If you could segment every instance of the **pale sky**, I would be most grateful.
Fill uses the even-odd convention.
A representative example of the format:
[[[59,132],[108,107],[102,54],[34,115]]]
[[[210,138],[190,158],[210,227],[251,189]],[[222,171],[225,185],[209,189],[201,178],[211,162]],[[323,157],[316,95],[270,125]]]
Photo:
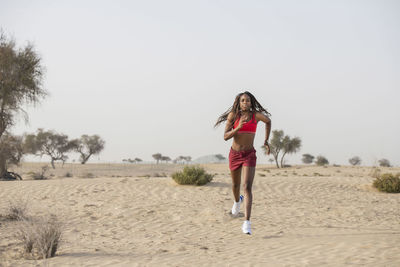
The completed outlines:
[[[273,131],[283,129],[287,135],[301,137],[303,145],[299,153],[287,157],[287,164],[299,164],[302,154],[323,155],[333,164],[347,164],[350,157],[357,155],[361,157],[364,165],[372,165],[382,158],[387,158],[395,165],[400,166],[400,1],[377,0],[373,1],[231,1],[0,1],[0,27],[15,38],[19,46],[31,41],[42,58],[46,71],[44,85],[50,95],[36,107],[27,108],[30,118],[28,126],[20,119],[13,133],[35,132],[38,127],[63,132],[73,138],[86,134],[99,134],[106,142],[105,150],[89,162],[120,162],[124,158],[141,158],[146,161],[152,160],[151,155],[158,152],[174,158],[180,155],[190,155],[193,159],[210,154],[223,154],[227,157],[232,140],[223,141],[224,124],[214,130],[216,119],[233,104],[234,98],[239,92],[249,90],[271,114]],[[265,136],[265,126],[260,121],[255,141],[258,163],[268,163],[260,148]],[[71,154],[71,159],[78,158],[78,154]]]

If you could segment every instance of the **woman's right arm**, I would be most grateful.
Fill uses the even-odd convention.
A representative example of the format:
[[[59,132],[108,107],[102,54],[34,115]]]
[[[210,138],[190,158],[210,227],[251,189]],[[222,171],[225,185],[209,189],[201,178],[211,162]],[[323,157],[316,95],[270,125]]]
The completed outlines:
[[[228,116],[225,128],[224,135],[224,140],[226,141],[233,137],[239,130],[240,129],[242,125],[237,125],[239,126],[234,129],[233,128],[233,123],[234,117],[233,119],[233,114],[232,112],[228,114]]]

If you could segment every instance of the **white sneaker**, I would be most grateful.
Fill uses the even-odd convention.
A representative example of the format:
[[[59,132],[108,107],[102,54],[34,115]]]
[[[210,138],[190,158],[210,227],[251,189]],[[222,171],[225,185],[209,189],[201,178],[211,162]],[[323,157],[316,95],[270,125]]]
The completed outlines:
[[[240,209],[240,205],[243,201],[243,195],[240,195],[239,200],[239,202],[234,202],[232,209],[232,215],[237,216],[239,213]]]
[[[245,220],[242,226],[242,229],[243,233],[251,235],[251,224],[249,220]]]

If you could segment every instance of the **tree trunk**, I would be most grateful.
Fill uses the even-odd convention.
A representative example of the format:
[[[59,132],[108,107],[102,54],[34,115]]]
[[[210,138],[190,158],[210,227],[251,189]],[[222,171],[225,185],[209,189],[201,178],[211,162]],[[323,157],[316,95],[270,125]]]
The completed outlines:
[[[278,159],[278,154],[274,155],[273,154],[277,168],[279,168]]]
[[[5,158],[1,157],[0,158],[0,178],[4,178],[7,172],[7,167]]]
[[[281,162],[280,165],[281,163],[281,168],[284,168],[283,163],[284,156],[286,155],[286,152],[284,152],[281,158]]]
[[[52,168],[55,169],[54,160],[52,157],[51,162]]]

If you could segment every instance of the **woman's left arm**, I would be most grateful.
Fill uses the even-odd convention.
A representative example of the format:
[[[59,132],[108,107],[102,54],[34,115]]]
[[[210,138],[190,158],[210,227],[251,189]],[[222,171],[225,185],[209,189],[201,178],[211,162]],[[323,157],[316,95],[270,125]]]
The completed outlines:
[[[269,150],[268,140],[270,135],[271,127],[271,122],[270,118],[265,115],[261,113],[257,112],[256,115],[256,120],[258,121],[262,121],[266,124],[266,128],[264,145],[268,147]]]

